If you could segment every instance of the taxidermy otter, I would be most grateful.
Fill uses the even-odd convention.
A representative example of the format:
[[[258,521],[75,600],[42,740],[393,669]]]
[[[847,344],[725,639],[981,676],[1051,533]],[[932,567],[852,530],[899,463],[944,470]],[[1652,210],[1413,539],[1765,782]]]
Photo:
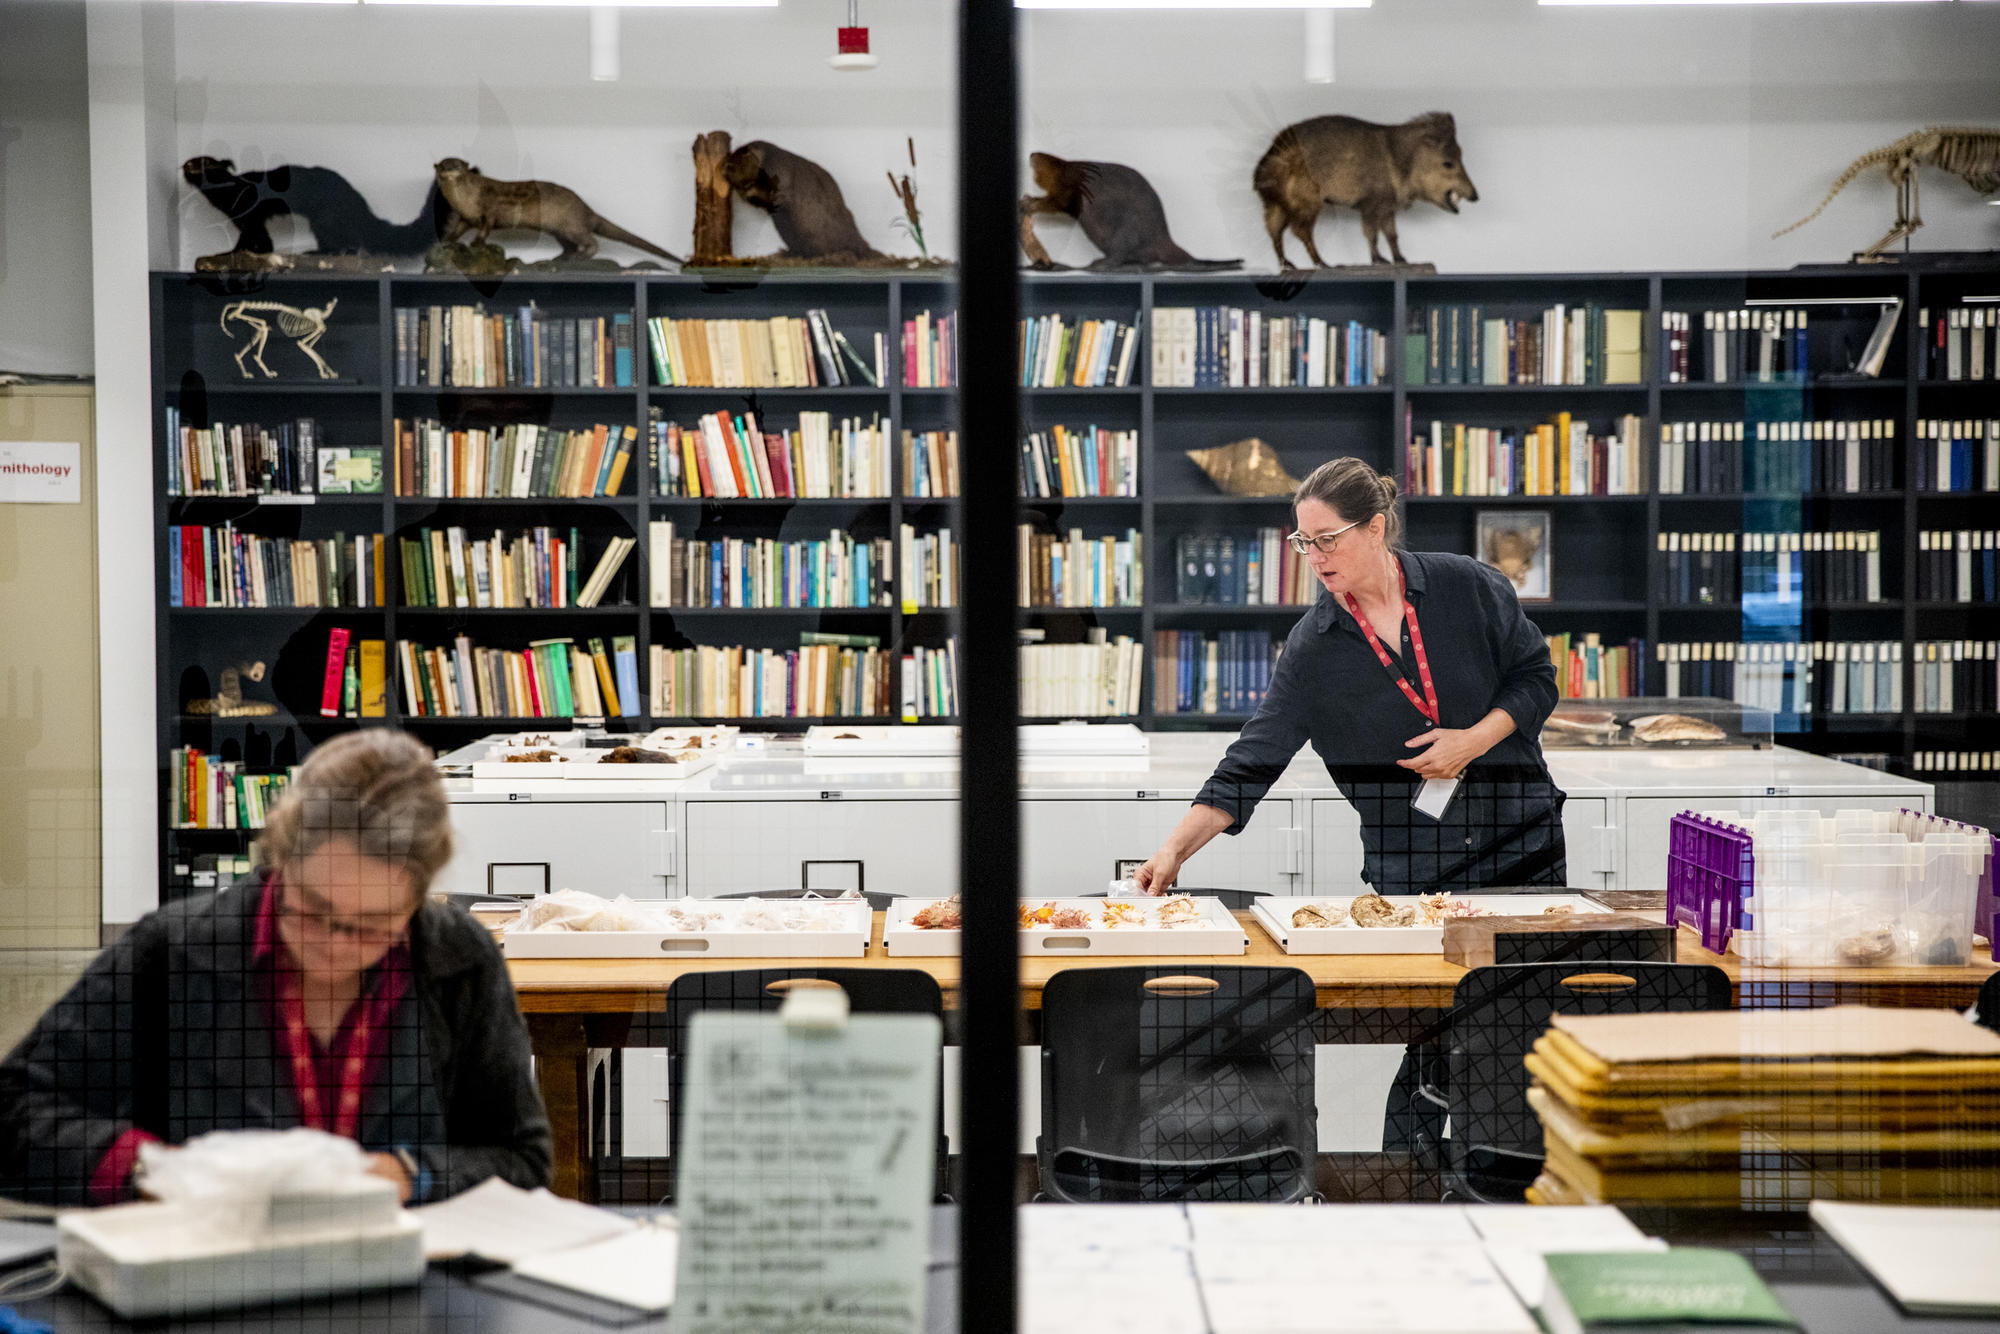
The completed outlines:
[[[1345,116],[1320,116],[1281,129],[1254,169],[1253,186],[1263,200],[1266,227],[1282,268],[1293,267],[1284,250],[1283,237],[1287,229],[1302,242],[1314,266],[1326,267],[1315,246],[1312,230],[1324,206],[1333,204],[1357,210],[1374,265],[1384,263],[1377,248],[1378,234],[1386,235],[1394,263],[1406,263],[1397,241],[1396,214],[1419,198],[1456,215],[1459,201],[1476,202],[1479,196],[1462,164],[1452,115],[1433,111],[1399,125],[1380,125]]]
[[[795,258],[850,264],[880,256],[861,235],[839,187],[831,175],[820,165],[760,139],[736,148],[723,163],[722,172],[733,193],[769,214],[787,253]]]
[[[451,243],[470,230],[476,244],[485,244],[491,231],[532,230],[550,233],[562,246],[561,258],[588,258],[596,254],[598,236],[657,255],[679,265],[680,257],[610,222],[590,209],[574,190],[544,181],[504,181],[487,177],[460,158],[446,158],[435,164],[436,179],[454,215],[443,239]]]
[[[1036,214],[1065,214],[1077,220],[1087,238],[1103,252],[1090,269],[1184,269],[1208,271],[1241,268],[1242,260],[1200,260],[1191,256],[1171,239],[1159,195],[1140,172],[1117,163],[1066,160],[1044,152],[1029,154],[1035,184],[1044,194],[1024,196],[1020,204],[1022,245],[1036,269],[1058,268],[1034,233],[1033,218]]]
[[[420,255],[443,235],[449,210],[434,182],[417,217],[407,224],[394,224],[377,217],[357,190],[337,171],[321,167],[284,164],[261,171],[236,172],[232,161],[197,155],[182,163],[182,178],[236,225],[239,235],[234,250],[259,254],[276,253],[267,224],[275,217],[296,216],[309,224],[319,254],[361,253],[394,256]]]

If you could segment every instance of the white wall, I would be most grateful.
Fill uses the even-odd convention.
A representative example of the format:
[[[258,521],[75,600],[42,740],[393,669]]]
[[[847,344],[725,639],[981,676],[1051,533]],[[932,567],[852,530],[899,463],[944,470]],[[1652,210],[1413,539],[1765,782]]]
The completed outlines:
[[[86,375],[92,367],[90,300],[90,203],[83,5],[77,0],[11,0],[0,4],[0,370]]]

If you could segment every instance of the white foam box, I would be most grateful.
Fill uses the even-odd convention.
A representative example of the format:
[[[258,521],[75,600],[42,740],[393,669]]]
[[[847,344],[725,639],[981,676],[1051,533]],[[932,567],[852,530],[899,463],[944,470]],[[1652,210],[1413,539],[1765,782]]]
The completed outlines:
[[[1110,900],[1089,898],[1024,901],[1024,906],[1038,908],[1047,902],[1058,908],[1080,908],[1090,912],[1094,925],[1086,929],[1053,929],[1045,926],[1023,927],[1017,932],[1022,955],[1173,956],[1243,955],[1249,942],[1239,922],[1216,898],[1194,896],[1201,913],[1198,924],[1186,927],[1132,926],[1106,927],[1102,917]],[[961,930],[918,928],[910,921],[916,913],[937,900],[914,898],[893,901],[884,919],[883,945],[891,956],[958,956],[961,952]],[[1142,901],[1151,914],[1160,900]]]
[[[1149,739],[1137,726],[1127,723],[1094,724],[1078,722],[1066,722],[1055,724],[1022,724],[1018,730],[1019,753],[1024,757],[1119,757],[1144,756],[1150,753]]]
[[[941,725],[935,726],[916,725],[894,726],[864,724],[847,726],[818,725],[808,728],[804,736],[804,754],[810,758],[857,756],[946,756],[957,757],[961,730],[956,726]]]
[[[1313,897],[1268,896],[1255,900],[1251,910],[1259,925],[1289,954],[1443,954],[1443,926],[1358,927],[1351,920],[1332,927],[1292,927],[1291,916],[1307,904],[1330,904],[1349,909],[1352,899]],[[1567,906],[1575,913],[1601,913],[1607,910],[1578,894],[1525,894],[1487,895],[1472,892],[1447,898],[1469,902],[1496,916],[1533,916],[1552,906]],[[1383,895],[1392,906],[1418,905],[1418,896]]]
[[[506,933],[501,937],[502,953],[509,958],[627,958],[708,957],[779,958],[861,957],[866,954],[872,931],[872,912],[866,900],[843,901],[821,900],[691,900],[669,900],[667,905],[691,911],[720,914],[721,920],[708,930],[581,931],[545,930]],[[778,930],[744,926],[744,919],[760,910],[778,914],[802,902],[839,920],[836,930]]]
[[[270,1226],[248,1235],[217,1224],[211,1203],[147,1202],[63,1213],[57,1220],[57,1257],[71,1279],[123,1318],[134,1319],[249,1307],[298,1298],[416,1284],[425,1272],[422,1224],[398,1206],[393,1183],[370,1177],[343,1191],[271,1200]]]

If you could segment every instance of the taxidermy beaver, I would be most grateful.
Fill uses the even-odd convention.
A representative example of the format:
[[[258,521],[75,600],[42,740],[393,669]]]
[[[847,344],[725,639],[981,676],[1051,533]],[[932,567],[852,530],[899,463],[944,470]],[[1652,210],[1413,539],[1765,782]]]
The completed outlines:
[[[1349,207],[1359,212],[1372,263],[1384,263],[1376,245],[1378,234],[1386,235],[1394,262],[1406,263],[1397,240],[1396,214],[1419,198],[1455,214],[1459,201],[1476,202],[1479,196],[1462,164],[1452,115],[1433,111],[1399,125],[1380,125],[1341,115],[1314,117],[1282,129],[1254,169],[1253,186],[1263,200],[1266,227],[1283,269],[1293,267],[1284,250],[1283,235],[1288,228],[1301,241],[1315,266],[1325,267],[1313,241],[1313,228],[1325,204]]]
[[[357,190],[337,171],[321,167],[284,164],[261,171],[236,172],[232,161],[197,155],[182,163],[182,178],[236,225],[239,235],[234,250],[260,254],[276,253],[267,224],[275,217],[296,216],[309,223],[318,253],[361,253],[394,256],[420,255],[438,240],[447,226],[450,211],[435,181],[417,217],[407,224],[394,224],[377,217]]]
[[[561,258],[588,258],[596,254],[598,236],[660,256],[680,265],[680,257],[610,222],[590,209],[575,192],[566,187],[543,181],[506,181],[485,177],[478,169],[457,158],[446,158],[435,164],[436,180],[455,215],[444,239],[451,243],[470,230],[476,244],[485,244],[491,231],[531,230],[549,233],[562,245]]]
[[[1208,271],[1241,268],[1242,260],[1200,260],[1191,256],[1171,239],[1160,198],[1145,177],[1135,169],[1116,163],[1066,160],[1047,153],[1029,154],[1035,185],[1045,193],[1023,197],[1020,204],[1022,245],[1036,269],[1058,268],[1034,233],[1033,218],[1036,214],[1065,214],[1077,220],[1087,238],[1103,252],[1091,269],[1167,268]]]
[[[850,264],[880,256],[862,237],[835,179],[820,165],[760,139],[736,148],[725,160],[721,170],[732,191],[744,201],[768,212],[786,252],[796,258]]]

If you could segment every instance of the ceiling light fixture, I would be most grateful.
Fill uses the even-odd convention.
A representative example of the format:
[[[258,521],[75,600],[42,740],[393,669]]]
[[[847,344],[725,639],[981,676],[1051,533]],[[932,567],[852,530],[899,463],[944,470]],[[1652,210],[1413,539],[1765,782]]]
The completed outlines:
[[[837,30],[837,54],[828,58],[828,64],[837,71],[860,72],[875,68],[880,60],[869,51],[869,29],[859,23],[858,0],[847,0],[847,24]]]
[[[1765,4],[1875,4],[1956,2],[1956,0],[1537,0],[1541,6],[1572,7],[1697,5],[1715,6]]]
[[[589,10],[589,64],[591,80],[599,82],[614,82],[620,77],[620,22],[618,9],[602,4],[595,4]]]
[[[1015,0],[1015,7],[1025,9],[1097,10],[1292,10],[1363,9],[1372,7],[1373,0]]]
[[[567,8],[777,8],[781,0],[359,0],[368,6],[387,5],[410,6],[426,5]],[[310,3],[325,3],[329,0],[301,0]],[[354,2],[354,0],[332,0],[332,2]],[[224,0],[224,2],[243,2],[243,0]]]

